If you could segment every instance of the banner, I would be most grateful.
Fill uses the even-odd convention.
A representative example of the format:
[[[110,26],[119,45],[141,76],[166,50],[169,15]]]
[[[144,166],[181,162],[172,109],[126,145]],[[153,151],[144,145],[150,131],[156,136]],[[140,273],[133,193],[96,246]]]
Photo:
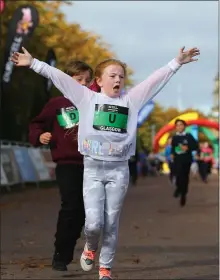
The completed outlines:
[[[1,186],[3,186],[8,185],[8,181],[4,170],[2,164],[1,166],[1,172],[0,176],[1,180]]]
[[[10,83],[13,70],[14,66],[13,62],[10,61],[10,58],[13,52],[18,52],[27,38],[31,36],[38,24],[39,19],[38,15],[38,11],[32,6],[28,5],[24,5],[17,8],[14,13],[9,23],[8,31],[5,49],[5,59],[2,73],[3,73],[2,79],[2,83],[3,89]]]
[[[16,184],[22,182],[19,172],[18,165],[17,167],[16,161],[14,156],[13,151],[10,147],[6,147],[2,146],[1,149],[1,165],[3,169],[6,176],[8,185]]]
[[[140,127],[150,114],[154,108],[154,106],[155,106],[153,101],[149,101],[140,111],[138,115],[138,118],[137,127]]]
[[[121,96],[125,95],[126,93],[125,89],[123,88],[121,91]]]
[[[47,52],[46,63],[49,64],[51,66],[55,67],[56,65],[56,57],[55,53],[53,49],[49,49],[48,54]],[[49,79],[45,79],[45,90],[47,98],[48,101],[50,98],[50,91],[52,87],[52,81]]]
[[[0,0],[0,13],[2,13],[4,9],[5,5],[5,1],[4,0]]]
[[[26,182],[34,182],[38,181],[38,177],[31,159],[27,149],[27,147],[13,147],[13,150],[18,167],[23,181]]]
[[[53,161],[52,159],[50,150],[46,150],[42,149],[41,152],[44,162],[44,163],[46,166],[49,172],[51,180],[56,180],[55,169],[56,165]]]
[[[41,181],[45,181],[50,180],[50,175],[48,170],[44,162],[43,158],[41,154],[41,150],[36,148],[31,148],[33,147],[29,148],[28,147],[28,152],[31,158],[33,164],[38,176],[38,179]]]

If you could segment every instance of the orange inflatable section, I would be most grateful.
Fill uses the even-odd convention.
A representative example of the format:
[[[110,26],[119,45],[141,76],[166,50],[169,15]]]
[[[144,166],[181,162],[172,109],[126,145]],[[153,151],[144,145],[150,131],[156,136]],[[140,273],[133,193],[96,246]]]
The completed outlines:
[[[217,122],[206,119],[196,119],[194,120],[187,120],[186,122],[187,126],[193,125],[197,125],[206,127],[211,128],[217,130],[219,130],[219,123]],[[162,136],[171,131],[175,128],[175,124],[174,123],[172,124],[168,124],[161,129],[159,131],[155,136],[153,146],[154,152],[158,152],[160,147],[159,142]]]
[[[176,119],[181,119],[187,122],[189,120],[195,120],[199,118],[197,117],[199,117],[197,112],[191,111],[193,112],[188,112],[180,115],[173,119],[167,124],[170,125],[171,125],[175,123]],[[159,140],[159,147],[162,148],[166,145],[168,139],[170,134],[169,132],[165,133]]]

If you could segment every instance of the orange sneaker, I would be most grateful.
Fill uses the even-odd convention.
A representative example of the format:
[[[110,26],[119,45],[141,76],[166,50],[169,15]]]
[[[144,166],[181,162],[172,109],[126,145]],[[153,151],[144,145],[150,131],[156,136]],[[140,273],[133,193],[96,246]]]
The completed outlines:
[[[111,270],[107,268],[101,267],[99,269],[99,279],[102,280],[112,280],[111,275]]]
[[[88,250],[87,244],[85,244],[84,250],[81,256],[80,261],[81,267],[84,271],[88,271],[92,270],[93,266],[94,266],[95,258],[95,251]]]

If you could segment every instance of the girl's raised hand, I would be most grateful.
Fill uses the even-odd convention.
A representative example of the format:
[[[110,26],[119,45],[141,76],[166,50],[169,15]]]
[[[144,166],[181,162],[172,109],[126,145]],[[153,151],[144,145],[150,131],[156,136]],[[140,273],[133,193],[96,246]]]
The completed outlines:
[[[178,56],[176,58],[177,62],[182,65],[183,64],[184,64],[196,61],[199,59],[195,58],[193,57],[195,57],[201,54],[200,53],[200,52],[198,48],[192,48],[186,51],[184,51],[185,47],[182,47],[179,52]]]
[[[23,47],[22,48],[23,53],[16,52],[12,54],[11,58],[9,59],[17,66],[30,66],[33,60],[33,58],[29,52]]]

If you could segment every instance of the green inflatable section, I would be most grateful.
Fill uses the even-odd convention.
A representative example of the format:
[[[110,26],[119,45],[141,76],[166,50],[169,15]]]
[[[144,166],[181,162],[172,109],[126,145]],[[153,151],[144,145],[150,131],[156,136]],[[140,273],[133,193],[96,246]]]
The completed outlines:
[[[200,126],[199,128],[199,132],[203,133],[210,141],[212,143],[214,156],[215,159],[218,159],[219,155],[219,144],[218,139],[214,134],[209,128],[203,127]],[[186,128],[187,132],[191,133],[192,127],[190,126]]]

